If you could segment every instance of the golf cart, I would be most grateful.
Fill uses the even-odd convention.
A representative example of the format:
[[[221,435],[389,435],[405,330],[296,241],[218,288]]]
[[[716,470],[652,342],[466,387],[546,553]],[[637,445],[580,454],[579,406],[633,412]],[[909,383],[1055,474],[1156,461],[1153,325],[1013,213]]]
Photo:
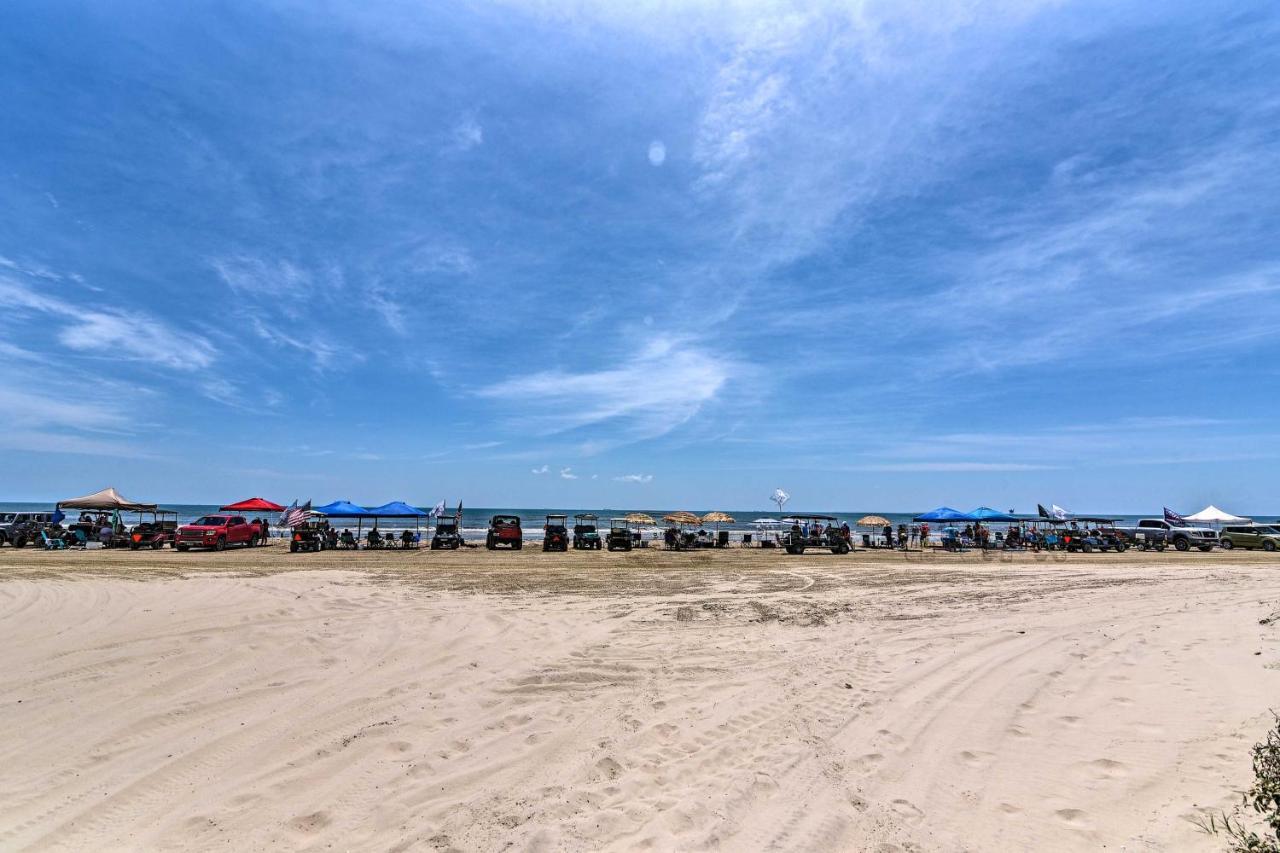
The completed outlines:
[[[132,550],[138,550],[146,546],[156,551],[167,544],[174,548],[177,526],[177,512],[157,510],[150,512],[139,512],[139,523],[135,525],[123,536],[123,541],[119,543],[112,542],[113,547],[128,547]],[[151,515],[150,521],[145,519],[145,515]]]
[[[457,550],[462,544],[462,539],[459,532],[459,524],[457,516],[449,517],[439,516],[436,521],[435,532],[431,540],[430,550]]]
[[[509,515],[495,515],[490,520],[486,541],[486,549],[495,550],[498,545],[508,546],[512,550],[522,550],[522,535],[521,520],[519,516]]]
[[[1130,542],[1127,534],[1115,527],[1115,519],[1079,516],[1071,520],[1078,525],[1083,525],[1083,530],[1075,526],[1062,532],[1064,546],[1069,552],[1081,551],[1089,554],[1092,550],[1104,551],[1113,550],[1120,554],[1128,549]]]
[[[607,537],[607,550],[612,551],[623,551],[628,552],[632,550],[632,536],[629,524],[625,518],[612,518],[610,522],[610,527]]]
[[[575,521],[572,543],[574,549],[593,549],[598,550],[603,546],[596,524],[598,516],[586,513],[574,515]]]
[[[567,515],[559,514],[547,514],[544,526],[544,534],[542,548],[544,552],[552,551],[567,552],[568,546]]]
[[[800,515],[783,519],[792,523],[791,528],[783,532],[780,538],[781,545],[788,554],[797,555],[804,554],[807,548],[817,548],[828,549],[833,554],[847,554],[852,550],[850,542],[843,529],[835,524],[837,518],[823,515]]]
[[[292,554],[300,551],[311,552],[320,552],[329,547],[329,523],[326,518],[313,516],[297,526],[291,532],[289,549]]]

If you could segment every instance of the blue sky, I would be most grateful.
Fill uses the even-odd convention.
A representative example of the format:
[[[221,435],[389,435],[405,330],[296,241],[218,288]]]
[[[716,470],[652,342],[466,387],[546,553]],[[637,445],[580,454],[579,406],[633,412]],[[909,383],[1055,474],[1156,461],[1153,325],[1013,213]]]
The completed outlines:
[[[251,495],[364,501],[462,499],[473,505],[765,508],[774,487],[787,488],[798,508],[903,510],[984,503],[1023,510],[1051,501],[1082,511],[1197,510],[1210,500],[1238,512],[1280,512],[1277,385],[1280,315],[1280,13],[1274,3],[467,3],[388,2],[38,3],[0,5],[0,459],[0,499],[55,499],[113,484],[137,498],[211,502]]]

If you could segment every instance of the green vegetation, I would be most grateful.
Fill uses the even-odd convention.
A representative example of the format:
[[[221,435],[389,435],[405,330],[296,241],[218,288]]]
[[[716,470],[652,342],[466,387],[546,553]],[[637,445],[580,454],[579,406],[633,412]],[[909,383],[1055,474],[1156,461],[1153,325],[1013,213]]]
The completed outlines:
[[[1229,815],[1224,813],[1218,819],[1211,815],[1202,827],[1212,834],[1225,836],[1228,840],[1228,850],[1232,853],[1280,853],[1280,715],[1264,741],[1253,746],[1253,765],[1255,778],[1252,786],[1242,794],[1242,803]]]

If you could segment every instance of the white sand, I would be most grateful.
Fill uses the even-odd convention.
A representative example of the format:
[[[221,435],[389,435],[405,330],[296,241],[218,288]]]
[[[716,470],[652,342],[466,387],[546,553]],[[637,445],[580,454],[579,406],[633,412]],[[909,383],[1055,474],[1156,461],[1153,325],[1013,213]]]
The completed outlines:
[[[743,559],[729,554],[670,575],[654,568],[621,591],[563,588],[551,574],[487,580],[477,592],[472,570],[390,576],[357,570],[138,580],[53,571],[20,573],[0,583],[0,849],[182,849],[529,850],[1214,850],[1222,847],[1190,823],[1200,808],[1229,806],[1250,775],[1248,749],[1270,725],[1269,707],[1280,707],[1280,629],[1258,621],[1280,607],[1280,564],[1239,563],[1220,555],[1137,562],[1073,560],[1068,564],[865,566],[831,557]]]

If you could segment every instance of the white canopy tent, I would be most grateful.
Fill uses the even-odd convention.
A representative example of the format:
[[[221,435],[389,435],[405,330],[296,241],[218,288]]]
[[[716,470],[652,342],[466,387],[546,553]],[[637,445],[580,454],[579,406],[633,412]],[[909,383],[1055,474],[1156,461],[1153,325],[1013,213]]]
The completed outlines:
[[[1230,524],[1250,523],[1250,518],[1233,515],[1222,510],[1212,504],[1199,512],[1185,517],[1186,521],[1201,523]]]

